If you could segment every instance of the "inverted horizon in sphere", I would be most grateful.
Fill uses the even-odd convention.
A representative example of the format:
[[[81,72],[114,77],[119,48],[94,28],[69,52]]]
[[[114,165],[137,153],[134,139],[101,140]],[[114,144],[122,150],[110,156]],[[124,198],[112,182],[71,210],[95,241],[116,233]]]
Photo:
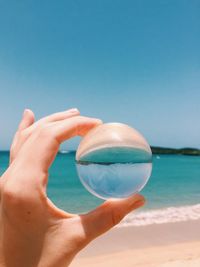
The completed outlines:
[[[138,131],[131,127],[125,124],[121,123],[105,123],[94,128],[90,131],[86,135],[82,140],[78,148],[76,155],[76,160],[79,161],[104,162],[108,161],[112,163],[117,162],[130,162],[134,163],[134,157],[137,162],[149,161],[149,155],[151,155],[151,150],[149,145],[142,135]]]
[[[125,198],[130,196],[141,190],[147,182],[150,176],[152,168],[152,155],[150,147],[145,139],[139,132],[125,124],[119,123],[108,123],[100,125],[93,129],[84,137],[79,146],[76,155],[77,169],[80,180],[86,189],[95,196],[105,199],[110,198]]]

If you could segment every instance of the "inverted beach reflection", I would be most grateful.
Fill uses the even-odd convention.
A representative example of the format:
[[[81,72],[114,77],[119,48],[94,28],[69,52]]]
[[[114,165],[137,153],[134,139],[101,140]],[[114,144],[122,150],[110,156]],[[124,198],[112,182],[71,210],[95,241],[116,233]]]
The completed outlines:
[[[129,196],[140,191],[144,187],[148,180],[151,174],[152,167],[152,163],[128,163],[102,164],[90,163],[86,164],[78,163],[76,165],[80,180],[87,190],[96,196],[104,199],[111,198],[124,198]]]

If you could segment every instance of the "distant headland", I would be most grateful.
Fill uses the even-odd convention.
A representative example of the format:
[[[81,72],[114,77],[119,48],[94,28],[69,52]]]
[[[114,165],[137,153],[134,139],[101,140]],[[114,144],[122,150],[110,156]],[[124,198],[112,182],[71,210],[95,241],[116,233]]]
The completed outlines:
[[[151,146],[152,153],[155,154],[160,155],[158,154],[169,155],[187,155],[196,156],[200,156],[200,149],[196,148],[184,147],[186,148],[172,148],[156,146]],[[76,150],[60,150],[59,153],[62,154],[66,154],[70,153],[75,154],[76,152]],[[4,151],[0,151],[0,153],[9,153],[9,151],[3,150]]]
[[[200,149],[194,148],[179,148],[181,149],[173,148],[161,147],[155,146],[151,146],[152,153],[155,154],[170,154],[187,155],[196,156],[200,156]]]
[[[173,155],[187,155],[196,156],[200,156],[200,149],[194,148],[188,148],[190,147],[182,148],[173,148],[163,147],[155,146],[151,146],[152,153],[155,154],[163,154],[168,155],[166,154]],[[63,154],[68,153],[74,153],[77,151],[73,150],[68,150],[70,151],[58,151]]]

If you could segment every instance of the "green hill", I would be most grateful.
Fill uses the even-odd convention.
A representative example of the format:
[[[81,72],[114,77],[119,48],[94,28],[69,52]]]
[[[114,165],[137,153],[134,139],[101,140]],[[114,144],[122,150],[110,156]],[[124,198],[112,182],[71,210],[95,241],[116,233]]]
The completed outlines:
[[[159,147],[155,146],[151,146],[152,152],[154,154],[176,154],[185,155],[200,156],[200,149],[194,148],[182,148],[178,149],[172,148]]]

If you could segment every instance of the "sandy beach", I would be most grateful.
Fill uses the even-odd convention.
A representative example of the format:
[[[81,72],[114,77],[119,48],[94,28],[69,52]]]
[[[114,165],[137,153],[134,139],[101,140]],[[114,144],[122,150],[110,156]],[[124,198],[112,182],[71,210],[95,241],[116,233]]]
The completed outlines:
[[[132,267],[136,266],[143,267],[200,267],[200,220],[192,220],[190,221],[172,223],[156,224],[144,226],[138,226],[116,227],[108,233],[95,240],[79,254],[71,265],[73,267],[93,267],[91,266],[100,267]]]

